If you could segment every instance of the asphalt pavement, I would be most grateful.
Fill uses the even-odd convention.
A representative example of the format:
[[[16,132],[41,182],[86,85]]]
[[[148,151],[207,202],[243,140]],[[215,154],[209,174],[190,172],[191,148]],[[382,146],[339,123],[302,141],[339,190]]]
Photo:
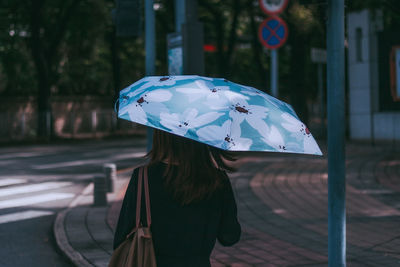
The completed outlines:
[[[223,247],[217,244],[211,256],[212,266],[328,266],[328,239],[327,222],[328,218],[327,157],[321,157],[275,153],[248,153],[242,155],[237,163],[238,171],[230,176],[238,206],[239,218],[243,232],[240,242],[231,247]],[[347,192],[346,196],[347,220],[347,266],[400,266],[400,147],[390,144],[347,143],[346,151]],[[108,193],[108,205],[100,207],[93,206],[93,186],[89,185],[70,204],[68,208],[59,213],[54,225],[54,232],[58,245],[65,255],[77,266],[107,266],[112,250],[113,233],[124,193],[132,170],[120,167],[114,193]],[[321,143],[322,148],[326,156],[326,147]],[[140,163],[132,162],[131,167]]]
[[[0,237],[2,246],[0,250],[0,266],[5,267],[55,266],[59,267],[72,265],[70,260],[59,250],[54,237],[53,225],[58,214],[74,203],[84,189],[93,182],[93,177],[103,174],[103,164],[113,162],[120,169],[131,167],[137,158],[141,158],[145,153],[144,148],[145,140],[134,138],[120,138],[109,140],[94,140],[59,142],[48,144],[37,144],[11,145],[3,144],[0,148]]]

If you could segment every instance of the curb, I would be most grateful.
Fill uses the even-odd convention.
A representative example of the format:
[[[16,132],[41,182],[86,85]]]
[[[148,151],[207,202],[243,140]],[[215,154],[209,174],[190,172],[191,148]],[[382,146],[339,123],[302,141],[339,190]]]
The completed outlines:
[[[92,267],[94,265],[92,265],[78,252],[71,247],[65,232],[64,226],[64,222],[66,214],[68,213],[70,209],[68,208],[58,213],[54,225],[54,229],[53,229],[56,241],[59,248],[68,259],[76,266],[88,266]]]
[[[68,207],[57,214],[53,227],[53,230],[57,245],[63,253],[75,266],[80,267],[84,267],[88,266],[92,267],[93,265],[84,258],[79,252],[72,248],[69,242],[64,226],[65,219],[68,212],[76,206],[79,201],[83,196],[88,194],[93,191],[93,183],[88,184],[81,192],[68,206]]]
[[[65,229],[65,219],[67,215],[72,209],[76,207],[81,200],[89,195],[93,195],[94,187],[93,181],[82,190],[80,194],[75,197],[70,203],[67,208],[59,212],[58,213],[54,222],[53,227],[53,231],[57,245],[64,255],[71,261],[74,266],[81,267],[91,267],[95,266],[89,261],[80,253],[71,246]],[[117,174],[121,174],[131,172],[136,166],[133,167],[125,168],[126,169],[117,170]],[[111,209],[115,208],[115,202],[112,206],[107,208],[107,216]],[[107,225],[111,228],[111,221],[106,218]],[[124,194],[119,191],[117,198],[121,198]]]

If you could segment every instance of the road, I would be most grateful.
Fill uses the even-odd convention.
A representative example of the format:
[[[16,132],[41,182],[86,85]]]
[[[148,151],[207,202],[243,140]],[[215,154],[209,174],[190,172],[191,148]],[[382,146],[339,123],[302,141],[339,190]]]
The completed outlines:
[[[57,249],[52,229],[54,220],[58,212],[66,208],[71,201],[91,182],[93,177],[101,173],[103,163],[117,163],[117,169],[122,169],[130,167],[144,154],[145,139],[121,139],[119,140],[75,142],[64,144],[35,145],[6,147],[0,147],[0,237],[2,245],[0,252],[0,266],[72,266],[69,262]]]

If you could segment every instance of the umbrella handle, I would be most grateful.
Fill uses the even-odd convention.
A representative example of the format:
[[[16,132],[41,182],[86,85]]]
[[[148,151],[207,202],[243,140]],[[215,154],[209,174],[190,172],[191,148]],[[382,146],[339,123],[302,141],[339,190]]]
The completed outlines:
[[[115,113],[118,113],[117,109],[117,105],[119,102],[119,98],[117,98],[116,102],[115,100],[114,109]]]

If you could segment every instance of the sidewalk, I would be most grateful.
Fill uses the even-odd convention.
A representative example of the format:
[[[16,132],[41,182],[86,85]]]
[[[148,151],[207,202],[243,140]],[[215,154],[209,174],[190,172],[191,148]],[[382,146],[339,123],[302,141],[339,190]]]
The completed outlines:
[[[327,191],[327,159],[308,156],[272,153],[266,154],[248,154],[239,161],[240,169],[235,173],[230,175],[238,206],[240,222],[243,230],[240,242],[232,247],[222,247],[217,243],[211,258],[212,266],[328,266],[327,252],[328,244],[327,221],[328,216],[327,211],[328,200]],[[350,144],[346,146],[347,198],[347,266],[400,266],[400,152],[392,147],[380,145],[374,147],[363,144]],[[78,266],[107,266],[112,250],[113,230],[115,226],[125,188],[130,176],[130,172],[120,173],[115,193],[108,195],[109,207],[93,207],[92,187],[88,187],[71,205],[68,209],[59,214],[54,226],[57,242],[62,251]]]

